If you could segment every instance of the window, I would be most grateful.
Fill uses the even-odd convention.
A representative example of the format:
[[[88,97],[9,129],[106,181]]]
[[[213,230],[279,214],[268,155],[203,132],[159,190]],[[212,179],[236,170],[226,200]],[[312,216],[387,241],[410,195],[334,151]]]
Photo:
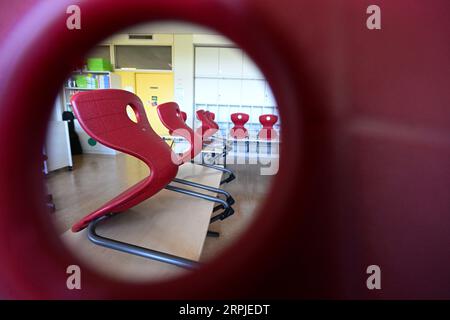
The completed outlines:
[[[125,68],[145,69],[154,70],[172,70],[172,46],[115,46],[115,52],[116,68],[122,69]]]
[[[87,56],[87,58],[101,58],[111,63],[110,48],[110,46],[104,45],[102,46],[98,46],[93,49]]]

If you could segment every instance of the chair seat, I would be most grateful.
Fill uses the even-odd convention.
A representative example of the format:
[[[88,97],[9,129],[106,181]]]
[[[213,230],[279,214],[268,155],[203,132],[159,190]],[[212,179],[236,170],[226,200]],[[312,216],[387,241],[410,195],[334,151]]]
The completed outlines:
[[[276,130],[273,127],[278,120],[278,116],[270,114],[264,114],[259,117],[259,120],[263,127],[259,132],[258,135],[258,139],[263,140],[277,140],[278,138],[278,134]]]
[[[248,130],[245,128],[234,128],[230,129],[230,136],[235,139],[245,139],[249,137]]]
[[[278,140],[279,136],[276,130],[274,129],[266,129],[264,128],[260,130],[258,134],[258,139],[261,140],[269,140],[267,141],[274,140]]]

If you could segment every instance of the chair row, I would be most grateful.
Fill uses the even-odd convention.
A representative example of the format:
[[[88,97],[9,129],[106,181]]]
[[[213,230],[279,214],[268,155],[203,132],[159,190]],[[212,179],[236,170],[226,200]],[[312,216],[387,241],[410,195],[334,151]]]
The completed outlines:
[[[264,114],[259,117],[259,120],[263,128],[258,132],[258,139],[263,140],[276,140],[279,136],[277,131],[273,127],[278,121],[278,116],[271,114]],[[231,116],[231,120],[235,126],[230,129],[230,136],[234,139],[246,139],[250,136],[246,127],[245,129],[245,125],[249,120],[249,115],[245,113],[232,113]],[[197,119],[202,122],[207,121],[202,115],[206,111],[202,110],[197,110]],[[214,122],[215,118],[215,113],[207,111],[212,120],[215,124],[215,127],[219,128],[218,125]],[[185,112],[181,112],[182,119],[186,122],[187,118],[187,114]]]
[[[278,132],[272,127],[278,122],[278,116],[271,114],[265,114],[258,117],[262,127],[258,134],[258,139],[263,140],[274,140],[278,139]],[[245,125],[249,120],[249,115],[245,113],[232,113],[231,116],[231,120],[235,126],[230,130],[230,136],[235,139],[246,139],[250,136],[246,127],[245,129]]]
[[[202,119],[202,126],[194,130],[186,125],[185,121],[186,115],[182,113],[177,104],[173,102],[162,104],[157,107],[158,114],[162,122],[173,136],[183,137],[189,142],[190,148],[182,154],[175,154],[169,146],[152,128],[148,120],[141,100],[135,94],[122,90],[107,89],[78,93],[72,97],[71,102],[75,114],[82,128],[93,138],[106,146],[133,156],[143,161],[150,169],[150,175],[112,199],[73,225],[72,232],[78,232],[87,228],[88,239],[97,245],[186,268],[193,268],[197,266],[197,262],[165,253],[104,237],[96,233],[96,227],[112,216],[126,211],[153,196],[160,191],[164,189],[215,203],[214,212],[220,211],[210,219],[210,223],[225,219],[234,213],[232,206],[235,202],[232,196],[224,190],[182,179],[176,178],[179,167],[184,164],[193,160],[195,156],[201,152],[205,142],[215,138],[215,134],[218,130],[218,125],[214,121],[213,115],[207,111],[198,111],[197,116]],[[229,176],[221,184],[231,182],[235,177],[233,172],[223,167],[206,164],[199,164],[225,173]],[[216,193],[217,197],[207,194],[180,187],[179,184],[210,192]],[[132,121],[128,116],[126,109],[128,105],[132,108],[136,116],[136,121]],[[208,232],[208,236],[220,236],[214,232]]]

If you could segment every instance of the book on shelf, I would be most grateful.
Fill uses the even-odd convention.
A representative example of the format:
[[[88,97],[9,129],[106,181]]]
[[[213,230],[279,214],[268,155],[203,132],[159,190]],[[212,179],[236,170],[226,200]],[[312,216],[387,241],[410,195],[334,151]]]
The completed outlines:
[[[73,90],[81,89],[108,89],[111,85],[110,78],[109,74],[93,74],[79,75],[77,74],[74,78],[70,78],[67,82],[66,88]]]

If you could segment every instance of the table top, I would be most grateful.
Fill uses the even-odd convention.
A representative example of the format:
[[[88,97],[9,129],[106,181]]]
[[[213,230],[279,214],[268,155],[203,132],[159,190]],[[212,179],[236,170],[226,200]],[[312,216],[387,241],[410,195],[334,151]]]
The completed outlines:
[[[201,255],[214,203],[185,195],[166,190],[162,190],[156,195],[133,208],[127,212],[116,215],[97,228],[97,234],[141,246],[198,261]],[[158,280],[178,275],[187,271],[178,267],[109,249],[95,245],[88,240],[86,230],[75,234],[69,230],[61,235],[63,241],[72,251],[79,258],[96,270],[116,278],[132,281]],[[219,186],[222,175],[220,171],[215,170],[190,163],[186,163],[180,167],[177,177],[209,185],[215,187]],[[185,185],[181,187],[188,189]],[[200,192],[211,194],[204,191]]]

